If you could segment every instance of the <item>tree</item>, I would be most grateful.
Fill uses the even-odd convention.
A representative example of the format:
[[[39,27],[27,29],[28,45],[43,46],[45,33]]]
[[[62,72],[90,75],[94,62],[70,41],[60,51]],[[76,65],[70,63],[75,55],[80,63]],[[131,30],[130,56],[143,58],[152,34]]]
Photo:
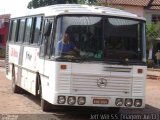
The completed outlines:
[[[59,4],[73,3],[76,4],[96,4],[97,1],[95,0],[33,0],[29,2],[27,8],[31,9],[32,8],[36,8],[50,5]]]
[[[148,59],[152,59],[153,49],[155,41],[160,35],[160,23],[150,23],[146,25],[147,27],[147,32],[146,30],[147,34],[147,45],[148,43],[147,48],[149,51],[149,55]]]
[[[65,0],[33,0],[29,2],[27,8],[31,9],[32,8],[36,8],[45,6],[50,5],[57,4],[57,1],[60,3],[64,1]]]

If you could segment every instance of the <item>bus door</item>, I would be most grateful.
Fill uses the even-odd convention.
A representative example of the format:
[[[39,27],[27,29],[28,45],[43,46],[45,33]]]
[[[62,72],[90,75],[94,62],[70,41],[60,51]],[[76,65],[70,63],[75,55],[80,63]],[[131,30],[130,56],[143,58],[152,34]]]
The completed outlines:
[[[40,57],[41,61],[40,59],[42,66],[43,64],[43,68],[40,70],[42,70],[40,74],[42,74],[41,77],[42,91],[42,97],[47,100],[50,101],[49,98],[51,98],[49,94],[43,94],[43,92],[46,93],[47,93],[48,90],[49,92],[52,87],[50,83],[53,83],[49,80],[52,80],[51,75],[52,77],[54,73],[52,73],[55,67],[55,62],[51,60],[51,56],[53,51],[52,52],[53,48],[53,34],[54,20],[53,18],[51,19],[46,19],[44,25],[45,23],[43,30],[43,34],[42,38],[43,36],[42,42],[40,48]]]

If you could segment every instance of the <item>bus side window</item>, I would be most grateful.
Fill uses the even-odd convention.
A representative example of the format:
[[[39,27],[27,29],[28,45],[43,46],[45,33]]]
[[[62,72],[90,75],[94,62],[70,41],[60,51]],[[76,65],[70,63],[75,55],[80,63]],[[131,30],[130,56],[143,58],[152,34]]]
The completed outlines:
[[[16,27],[17,30],[16,31],[15,42],[18,42],[18,36],[20,24],[20,19],[18,19],[17,22],[17,29]]]
[[[20,19],[19,28],[18,39],[17,37],[18,41],[19,42],[23,42],[24,35],[25,23],[25,19]]]
[[[48,24],[48,19],[44,20],[44,21],[43,25],[44,23],[43,29],[43,33],[41,42],[40,47],[40,57],[44,57],[46,53],[46,49],[47,41],[48,37],[43,35],[45,34],[44,33],[47,22]]]
[[[40,16],[33,18],[33,28],[32,32],[33,30],[32,35],[31,44],[35,44],[39,43],[39,42],[41,35],[42,19],[42,17]]]
[[[24,40],[25,43],[29,43],[31,38],[31,34],[32,24],[32,18],[27,18],[26,23],[25,31]]]
[[[52,19],[48,20],[45,20],[45,24],[43,30],[43,38],[42,43],[40,49],[40,56],[42,57],[46,56],[47,58],[51,58],[50,57],[52,51],[53,43],[53,36],[54,38],[53,34],[54,20]]]
[[[9,38],[9,40],[13,42],[16,41],[17,33],[17,27],[18,23],[17,20],[12,20],[11,23],[11,28]]]
[[[53,35],[54,29],[54,19],[52,19],[51,18],[50,23],[49,27],[50,25],[49,32],[50,30],[49,38],[47,43],[47,47],[46,56],[48,58],[50,58],[51,55],[53,51],[52,52],[53,48],[52,50],[54,44],[53,43],[54,33]]]

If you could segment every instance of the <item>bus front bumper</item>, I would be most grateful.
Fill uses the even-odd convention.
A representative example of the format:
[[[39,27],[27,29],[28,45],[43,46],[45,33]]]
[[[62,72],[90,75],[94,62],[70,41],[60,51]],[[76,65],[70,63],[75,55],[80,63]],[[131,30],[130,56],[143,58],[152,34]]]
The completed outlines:
[[[73,106],[82,106],[95,107],[93,106],[98,107],[120,107],[137,108],[144,108],[145,106],[145,98],[143,97],[127,97],[111,96],[102,96],[86,95],[78,95],[62,94],[57,94],[53,97],[56,99],[54,99],[52,104],[54,105],[58,105]]]

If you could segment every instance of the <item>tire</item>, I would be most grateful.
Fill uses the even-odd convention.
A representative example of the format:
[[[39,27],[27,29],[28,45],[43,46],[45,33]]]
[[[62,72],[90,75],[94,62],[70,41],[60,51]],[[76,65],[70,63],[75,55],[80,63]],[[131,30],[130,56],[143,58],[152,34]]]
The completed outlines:
[[[49,111],[50,111],[52,105],[48,102],[42,98],[42,88],[40,84],[39,89],[40,93],[41,107],[42,111],[48,112]]]
[[[52,105],[42,98],[41,99],[41,107],[42,111],[43,111],[47,112],[51,110],[51,107]]]
[[[40,84],[41,86],[40,80],[40,76],[38,72],[36,74],[36,97],[41,98],[40,87],[41,87]]]
[[[22,89],[18,86],[16,85],[15,78],[15,69],[13,64],[12,66],[12,92],[14,93],[18,93],[18,94],[22,93]]]

